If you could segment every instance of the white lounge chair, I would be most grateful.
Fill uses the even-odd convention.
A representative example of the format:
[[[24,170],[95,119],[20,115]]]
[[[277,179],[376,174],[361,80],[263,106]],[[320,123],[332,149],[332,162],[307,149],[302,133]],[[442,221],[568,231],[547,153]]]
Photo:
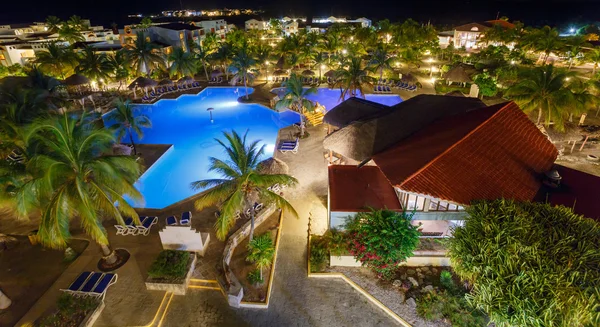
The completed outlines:
[[[149,235],[150,230],[152,226],[158,222],[158,217],[145,217],[142,222],[141,226],[137,226],[138,231],[138,235],[139,234],[146,236]]]

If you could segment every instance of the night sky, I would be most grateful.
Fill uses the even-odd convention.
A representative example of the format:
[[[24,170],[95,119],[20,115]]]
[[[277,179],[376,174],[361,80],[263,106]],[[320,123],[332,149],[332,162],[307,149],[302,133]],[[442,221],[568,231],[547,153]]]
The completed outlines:
[[[289,15],[326,16],[332,15],[347,16],[365,16],[375,20],[385,18],[395,21],[411,17],[425,22],[430,21],[435,24],[457,24],[481,20],[494,19],[499,11],[501,16],[506,16],[513,20],[520,20],[529,25],[544,25],[578,24],[600,20],[600,0],[550,0],[546,1],[536,0],[468,0],[377,0],[373,1],[341,0],[256,0],[252,1],[230,0],[181,0],[184,8],[195,9],[205,9],[225,7],[262,9],[266,11],[265,17]],[[113,22],[121,24],[128,23],[127,14],[138,13],[154,13],[167,9],[180,9],[180,0],[151,0],[135,1],[111,0],[92,1],[87,0],[30,0],[26,2],[16,1],[3,1],[0,11],[0,23],[21,23],[44,20],[48,15],[55,15],[64,18],[74,14],[91,19],[93,24],[102,24],[108,26]]]

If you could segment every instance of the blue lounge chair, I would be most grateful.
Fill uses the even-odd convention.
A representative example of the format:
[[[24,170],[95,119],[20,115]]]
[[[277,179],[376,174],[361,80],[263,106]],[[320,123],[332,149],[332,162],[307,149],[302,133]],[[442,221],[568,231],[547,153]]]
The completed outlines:
[[[385,92],[388,93],[392,93],[392,92],[389,86],[386,85],[385,88]]]
[[[284,144],[280,145],[279,150],[282,153],[291,152],[295,154],[298,152],[299,146],[299,142],[295,142],[295,144]]]
[[[191,223],[192,214],[191,211],[187,211],[182,213],[180,221],[180,225],[190,225]]]
[[[87,293],[92,291],[100,279],[103,275],[103,273],[98,272],[94,272],[89,278],[84,285],[80,290],[80,292]]]
[[[280,145],[285,146],[283,145],[288,145],[295,146],[296,144],[299,140],[298,136],[295,141],[282,141]]]
[[[89,291],[90,295],[97,297],[103,300],[105,296],[107,288],[109,287],[117,282],[118,277],[116,274],[108,273],[109,274],[104,274],[102,278],[90,292]]]
[[[71,292],[75,292],[79,291],[84,284],[92,274],[91,272],[82,272],[74,282],[66,289],[62,289],[62,291]]]
[[[177,225],[177,218],[174,216],[170,216],[166,218],[166,225],[168,226],[172,226]]]
[[[152,226],[158,222],[158,217],[144,217],[140,226],[137,226],[138,231],[138,235],[140,235],[140,234],[145,236],[149,235],[150,230]]]

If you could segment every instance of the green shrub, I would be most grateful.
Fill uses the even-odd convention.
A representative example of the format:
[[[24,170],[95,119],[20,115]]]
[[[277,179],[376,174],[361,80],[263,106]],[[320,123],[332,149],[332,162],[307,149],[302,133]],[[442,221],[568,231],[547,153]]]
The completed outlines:
[[[54,314],[45,317],[38,321],[36,325],[39,327],[74,327],[79,325],[87,315],[91,312],[98,306],[100,302],[98,298],[90,297],[75,297],[68,293],[62,293],[57,302],[58,311]]]
[[[247,248],[248,250],[248,254],[245,261],[247,261],[255,263],[260,273],[260,279],[263,280],[262,273],[263,269],[269,267],[272,263],[274,257],[275,249],[272,238],[271,237],[270,232],[268,232],[254,238],[249,243]]]
[[[263,278],[262,278],[260,269],[254,269],[248,273],[247,279],[248,281],[249,282],[254,285],[261,284],[264,282]]]
[[[328,252],[326,240],[322,236],[313,235],[310,242],[310,251],[309,260],[311,268],[311,272],[315,272],[322,271],[326,262],[329,253]]]
[[[372,210],[368,212],[360,212],[346,222],[346,229],[349,240],[349,252],[365,266],[369,267],[377,273],[379,278],[390,279],[397,269],[399,264],[411,256],[419,243],[420,232],[416,229],[419,228],[411,224],[412,214],[400,213],[389,210]]]
[[[333,228],[324,233],[324,237],[326,241],[327,249],[329,250],[330,254],[335,256],[339,256],[347,252],[348,252],[348,242],[345,232]]]
[[[453,295],[445,291],[439,292],[433,291],[425,294],[418,299],[417,304],[417,314],[427,320],[434,320],[447,319],[453,326],[468,327],[481,327],[487,325],[487,318],[482,312],[471,307],[462,295]]]
[[[473,286],[473,290],[466,296],[469,302],[485,311],[497,326],[598,326],[600,321],[600,296],[598,292],[600,288],[600,252],[597,247],[600,242],[600,224],[593,220],[574,214],[570,208],[539,203],[521,203],[505,200],[478,202],[468,207],[464,226],[455,228],[449,247],[449,252],[454,272]]]
[[[453,294],[457,293],[458,289],[455,284],[453,278],[452,273],[448,271],[442,271],[440,275],[440,283],[443,288]]]
[[[185,278],[188,271],[190,259],[190,253],[185,251],[171,250],[163,250],[151,266],[147,274],[152,278],[177,279]]]

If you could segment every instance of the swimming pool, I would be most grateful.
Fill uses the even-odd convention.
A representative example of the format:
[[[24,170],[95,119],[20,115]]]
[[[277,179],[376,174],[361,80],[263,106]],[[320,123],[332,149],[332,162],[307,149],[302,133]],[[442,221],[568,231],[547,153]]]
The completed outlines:
[[[307,98],[314,102],[317,102],[325,107],[327,111],[331,109],[341,103],[340,99],[341,91],[338,89],[330,89],[326,87],[321,88],[317,88],[317,93],[309,95]],[[393,94],[366,94],[365,98],[367,100],[382,104],[389,106],[392,106],[403,101],[400,96]],[[276,94],[281,95],[284,88],[276,88],[271,91]]]
[[[237,102],[238,87],[211,87],[203,90],[198,95],[183,95],[175,100],[161,100],[151,105],[141,105],[141,112],[149,116],[152,122],[152,128],[144,130],[144,136],[141,141],[134,137],[136,143],[147,144],[172,144],[173,146],[164,154],[141,176],[135,185],[144,197],[144,203],[131,203],[134,207],[143,208],[161,209],[191,196],[201,191],[194,191],[189,187],[192,181],[220,177],[217,173],[209,172],[209,157],[225,158],[225,153],[214,139],[223,139],[222,132],[234,130],[241,134],[248,130],[248,140],[261,140],[266,146],[265,159],[273,155],[278,130],[299,121],[299,117],[295,112],[287,111],[279,113],[257,104],[242,104]],[[212,108],[213,121],[211,124],[208,108]],[[239,87],[239,94],[243,94],[243,89]],[[105,122],[108,127],[111,122]]]

